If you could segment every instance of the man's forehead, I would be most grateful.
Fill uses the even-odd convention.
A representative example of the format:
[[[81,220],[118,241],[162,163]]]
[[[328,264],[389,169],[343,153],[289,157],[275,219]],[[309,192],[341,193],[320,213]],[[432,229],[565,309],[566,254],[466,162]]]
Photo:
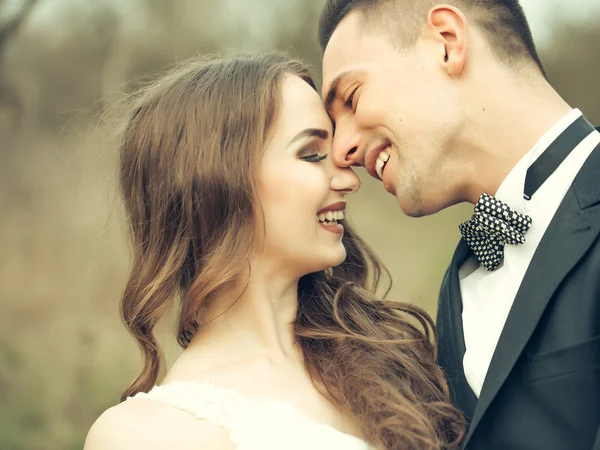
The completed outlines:
[[[334,81],[339,79],[344,73],[355,74],[366,71],[371,63],[375,61],[376,56],[373,52],[372,41],[375,36],[371,33],[366,31],[360,13],[352,12],[341,20],[332,35],[323,54],[323,86],[322,90],[324,97]]]
[[[358,48],[361,42],[362,33],[359,33],[358,19],[354,13],[349,13],[338,25],[333,32],[324,51],[323,58],[323,67],[324,71],[332,70],[336,67],[353,58],[360,49]]]
[[[351,52],[346,49],[342,49],[340,53],[333,53],[329,55],[324,55],[323,60],[323,81],[322,92],[324,96],[327,95],[327,92],[337,85],[339,85],[343,80],[359,71],[363,65],[364,59],[360,53],[356,52]],[[331,50],[335,50],[334,46]]]

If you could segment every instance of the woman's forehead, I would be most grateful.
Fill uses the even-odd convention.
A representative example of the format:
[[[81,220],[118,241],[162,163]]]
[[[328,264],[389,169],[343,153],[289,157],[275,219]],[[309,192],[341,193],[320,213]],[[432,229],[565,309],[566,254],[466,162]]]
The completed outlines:
[[[282,104],[281,113],[278,122],[281,122],[278,128],[290,131],[299,130],[307,128],[321,128],[330,130],[331,126],[331,122],[325,110],[319,95],[309,84],[297,76],[293,75],[286,75],[282,84]]]

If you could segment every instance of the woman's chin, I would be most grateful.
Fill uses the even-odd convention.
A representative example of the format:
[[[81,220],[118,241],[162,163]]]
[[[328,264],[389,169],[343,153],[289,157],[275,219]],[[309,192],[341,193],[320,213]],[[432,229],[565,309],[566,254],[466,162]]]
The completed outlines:
[[[306,273],[311,273],[318,272],[330,269],[334,267],[338,266],[344,262],[346,258],[346,251],[344,247],[340,246],[342,248],[334,252],[330,252],[317,260],[313,260],[311,266],[316,268]]]

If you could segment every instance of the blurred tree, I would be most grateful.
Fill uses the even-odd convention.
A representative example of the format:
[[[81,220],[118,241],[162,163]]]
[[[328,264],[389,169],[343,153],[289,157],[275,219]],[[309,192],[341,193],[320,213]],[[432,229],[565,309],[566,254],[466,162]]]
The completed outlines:
[[[600,123],[600,26],[595,18],[583,23],[571,23],[555,24],[556,29],[552,43],[545,48],[541,56],[546,68],[550,81],[569,104],[582,110],[588,119],[598,127]]]
[[[6,145],[12,127],[0,129],[0,212],[4,224],[0,229],[0,366],[0,448],[13,450],[80,449],[89,426],[102,410],[117,402],[119,392],[139,367],[137,349],[119,322],[117,306],[127,267],[126,246],[119,219],[110,220],[114,187],[115,147],[102,139],[112,131],[104,125],[97,128],[91,123],[98,109],[111,105],[113,91],[117,99],[139,86],[141,79],[151,79],[160,71],[192,55],[233,51],[286,50],[312,64],[319,85],[322,54],[317,42],[317,22],[324,0],[49,0],[13,0],[10,12],[7,0],[0,0],[0,37],[0,76],[0,97],[13,94],[20,104],[23,126],[13,145]],[[456,209],[417,221],[402,216],[393,197],[385,195],[380,185],[368,177],[353,201],[359,215],[353,217],[360,232],[389,266],[396,282],[391,298],[413,300],[434,314],[439,283],[458,236]],[[578,107],[595,123],[600,124],[600,86],[597,81],[600,68],[600,30],[595,23],[553,27],[554,44],[540,50],[552,83],[571,105]],[[177,353],[175,342],[166,353]]]
[[[272,44],[276,49],[290,52],[295,56],[304,59],[313,67],[315,79],[318,88],[320,89],[322,56],[318,40],[318,22],[323,4],[323,0],[306,0],[301,2],[291,2],[286,5],[286,9],[277,15],[277,21],[278,25],[275,29],[271,38]]]
[[[12,8],[7,8],[8,1],[4,0],[0,5],[0,15],[5,9],[9,9],[9,17],[4,19],[0,25],[0,69],[2,61],[1,58],[8,43],[8,41],[18,33],[19,29],[31,11],[37,0],[27,0],[23,1],[21,6],[15,11],[11,11]]]
[[[3,125],[15,128],[18,128],[20,115],[22,107],[22,103],[19,97],[11,85],[4,77],[4,55],[9,43],[17,37],[21,27],[31,12],[37,0],[25,0],[19,4],[15,8],[13,3],[3,0],[0,4],[0,16],[3,20],[0,23],[0,132]]]

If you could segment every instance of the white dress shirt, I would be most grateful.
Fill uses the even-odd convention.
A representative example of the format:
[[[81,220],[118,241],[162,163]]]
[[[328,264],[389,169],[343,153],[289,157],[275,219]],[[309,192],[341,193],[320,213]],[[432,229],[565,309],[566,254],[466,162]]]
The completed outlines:
[[[459,274],[463,308],[462,315],[466,352],[462,361],[467,381],[478,398],[491,360],[508,315],[531,260],[548,226],[577,174],[588,157],[600,141],[600,134],[596,131],[589,134],[568,156],[528,201],[523,198],[525,180],[527,170],[561,133],[581,115],[580,110],[574,109],[553,126],[517,164],[501,184],[495,196],[518,212],[529,215],[532,219],[532,225],[525,235],[526,242],[521,245],[505,245],[503,261],[495,271],[489,272],[472,256],[460,267]]]

